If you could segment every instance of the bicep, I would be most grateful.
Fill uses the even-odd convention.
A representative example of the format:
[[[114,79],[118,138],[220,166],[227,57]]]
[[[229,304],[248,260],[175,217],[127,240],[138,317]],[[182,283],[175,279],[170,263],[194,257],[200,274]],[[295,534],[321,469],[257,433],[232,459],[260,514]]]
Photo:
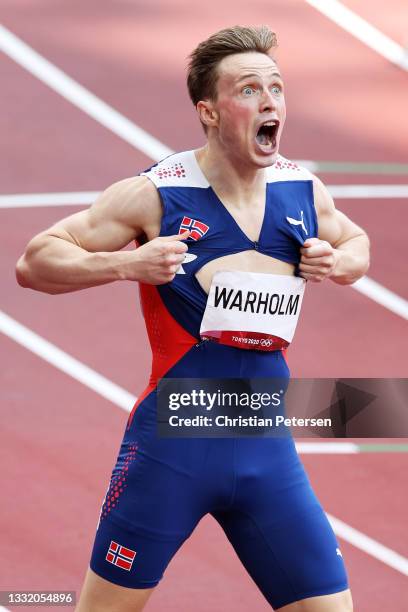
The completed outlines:
[[[121,249],[143,233],[150,219],[157,214],[157,204],[158,196],[150,182],[143,177],[136,177],[116,183],[103,192],[89,209],[74,214],[56,223],[45,232],[48,235],[64,239],[90,252],[103,251],[113,251]]]
[[[314,192],[315,204],[318,221],[318,238],[329,242],[333,247],[337,247],[349,240],[361,235],[365,235],[364,230],[357,225],[348,217],[336,208],[332,198],[327,189],[320,180],[315,177],[314,184]]]

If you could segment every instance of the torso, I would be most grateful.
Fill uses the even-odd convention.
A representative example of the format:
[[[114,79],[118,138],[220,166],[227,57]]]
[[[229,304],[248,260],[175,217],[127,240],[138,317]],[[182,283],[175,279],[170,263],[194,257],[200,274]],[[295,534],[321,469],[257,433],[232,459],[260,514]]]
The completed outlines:
[[[234,206],[221,200],[204,175],[193,150],[171,156],[142,173],[151,180],[160,195],[150,226],[145,229],[147,239],[182,233],[186,226],[200,228],[187,241],[188,257],[172,282],[154,287],[142,286],[142,302],[146,305],[153,296],[159,297],[166,310],[179,325],[193,337],[200,338],[200,328],[214,274],[219,271],[229,271],[294,276],[300,259],[300,247],[306,238],[317,236],[317,219],[313,201],[312,175],[306,170],[281,157],[265,172],[266,184],[263,188],[263,193],[255,194],[248,206]],[[144,310],[145,314],[153,309],[148,305]],[[300,226],[300,220],[304,215],[304,224]]]
[[[296,267],[291,264],[253,250],[247,250],[238,253],[218,258],[207,263],[198,270],[195,275],[203,290],[208,294],[214,274],[220,270],[227,270],[253,272],[260,272],[274,274],[293,275]],[[265,214],[266,196],[266,186],[264,192],[247,207],[243,208],[234,207],[224,203],[218,195],[219,200],[245,235],[253,242],[257,242],[259,239]],[[163,208],[158,197],[156,213],[154,221],[145,232],[149,241],[160,235],[161,222],[163,214]]]

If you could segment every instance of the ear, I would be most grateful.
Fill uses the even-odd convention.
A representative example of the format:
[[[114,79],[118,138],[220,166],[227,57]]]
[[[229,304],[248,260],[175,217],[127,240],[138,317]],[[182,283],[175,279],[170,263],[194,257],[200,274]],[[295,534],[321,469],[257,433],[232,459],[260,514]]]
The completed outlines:
[[[208,127],[216,127],[218,124],[219,117],[218,113],[215,109],[213,103],[209,100],[202,100],[197,103],[196,108],[200,119],[203,124]]]

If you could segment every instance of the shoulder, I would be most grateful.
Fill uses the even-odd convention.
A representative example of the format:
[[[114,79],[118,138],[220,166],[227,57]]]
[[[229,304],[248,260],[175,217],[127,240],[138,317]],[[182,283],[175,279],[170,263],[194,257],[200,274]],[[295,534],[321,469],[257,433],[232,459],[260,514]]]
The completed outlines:
[[[300,181],[311,181],[313,177],[312,173],[305,167],[280,155],[279,154],[274,164],[267,168],[267,178],[268,182]]]
[[[141,177],[147,177],[154,184],[157,189],[168,187],[200,187],[204,188],[208,187],[208,183],[200,169],[195,156],[195,152],[192,150],[173,154],[162,160],[141,173]]]
[[[314,203],[317,215],[319,217],[323,215],[333,214],[335,211],[335,207],[333,199],[328,189],[322,181],[318,177],[311,173],[313,183]]]
[[[135,198],[147,198],[150,200],[159,199],[157,190],[148,178],[144,176],[136,176],[123,179],[112,184],[101,194],[100,199],[103,199],[106,204],[115,204],[118,206],[123,205],[130,200],[136,203]]]
[[[314,207],[319,218],[325,215],[330,215],[335,213],[335,206],[331,195],[324,183],[308,168],[300,163],[291,161],[280,154],[274,164],[267,169],[267,177],[268,182],[292,181],[308,181],[312,186]]]
[[[268,181],[308,181],[312,184],[314,204],[318,214],[331,212],[334,208],[334,204],[333,199],[329,191],[322,181],[308,168],[300,163],[292,161],[280,155],[279,155],[274,164],[268,168]]]
[[[146,208],[158,207],[160,210],[160,198],[156,188],[146,177],[140,176],[135,176],[121,180],[109,186],[99,197],[95,204],[98,209],[104,212],[108,212],[115,216],[127,215],[137,213],[141,215]]]
[[[123,179],[111,185],[102,192],[89,210],[91,222],[97,223],[102,219],[119,223],[123,226],[134,229],[137,234],[144,233],[151,234],[150,228],[160,225],[162,210],[160,197],[156,188],[146,177],[136,176]]]

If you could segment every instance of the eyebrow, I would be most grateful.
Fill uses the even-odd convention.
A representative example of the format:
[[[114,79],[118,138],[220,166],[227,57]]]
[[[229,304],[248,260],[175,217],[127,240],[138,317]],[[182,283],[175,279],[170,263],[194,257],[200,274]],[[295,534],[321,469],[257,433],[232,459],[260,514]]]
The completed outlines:
[[[238,83],[243,80],[245,80],[252,77],[259,78],[259,75],[255,73],[248,73],[244,75],[237,79],[236,83]],[[282,76],[278,72],[274,72],[270,75],[271,77],[275,76],[282,80]]]

